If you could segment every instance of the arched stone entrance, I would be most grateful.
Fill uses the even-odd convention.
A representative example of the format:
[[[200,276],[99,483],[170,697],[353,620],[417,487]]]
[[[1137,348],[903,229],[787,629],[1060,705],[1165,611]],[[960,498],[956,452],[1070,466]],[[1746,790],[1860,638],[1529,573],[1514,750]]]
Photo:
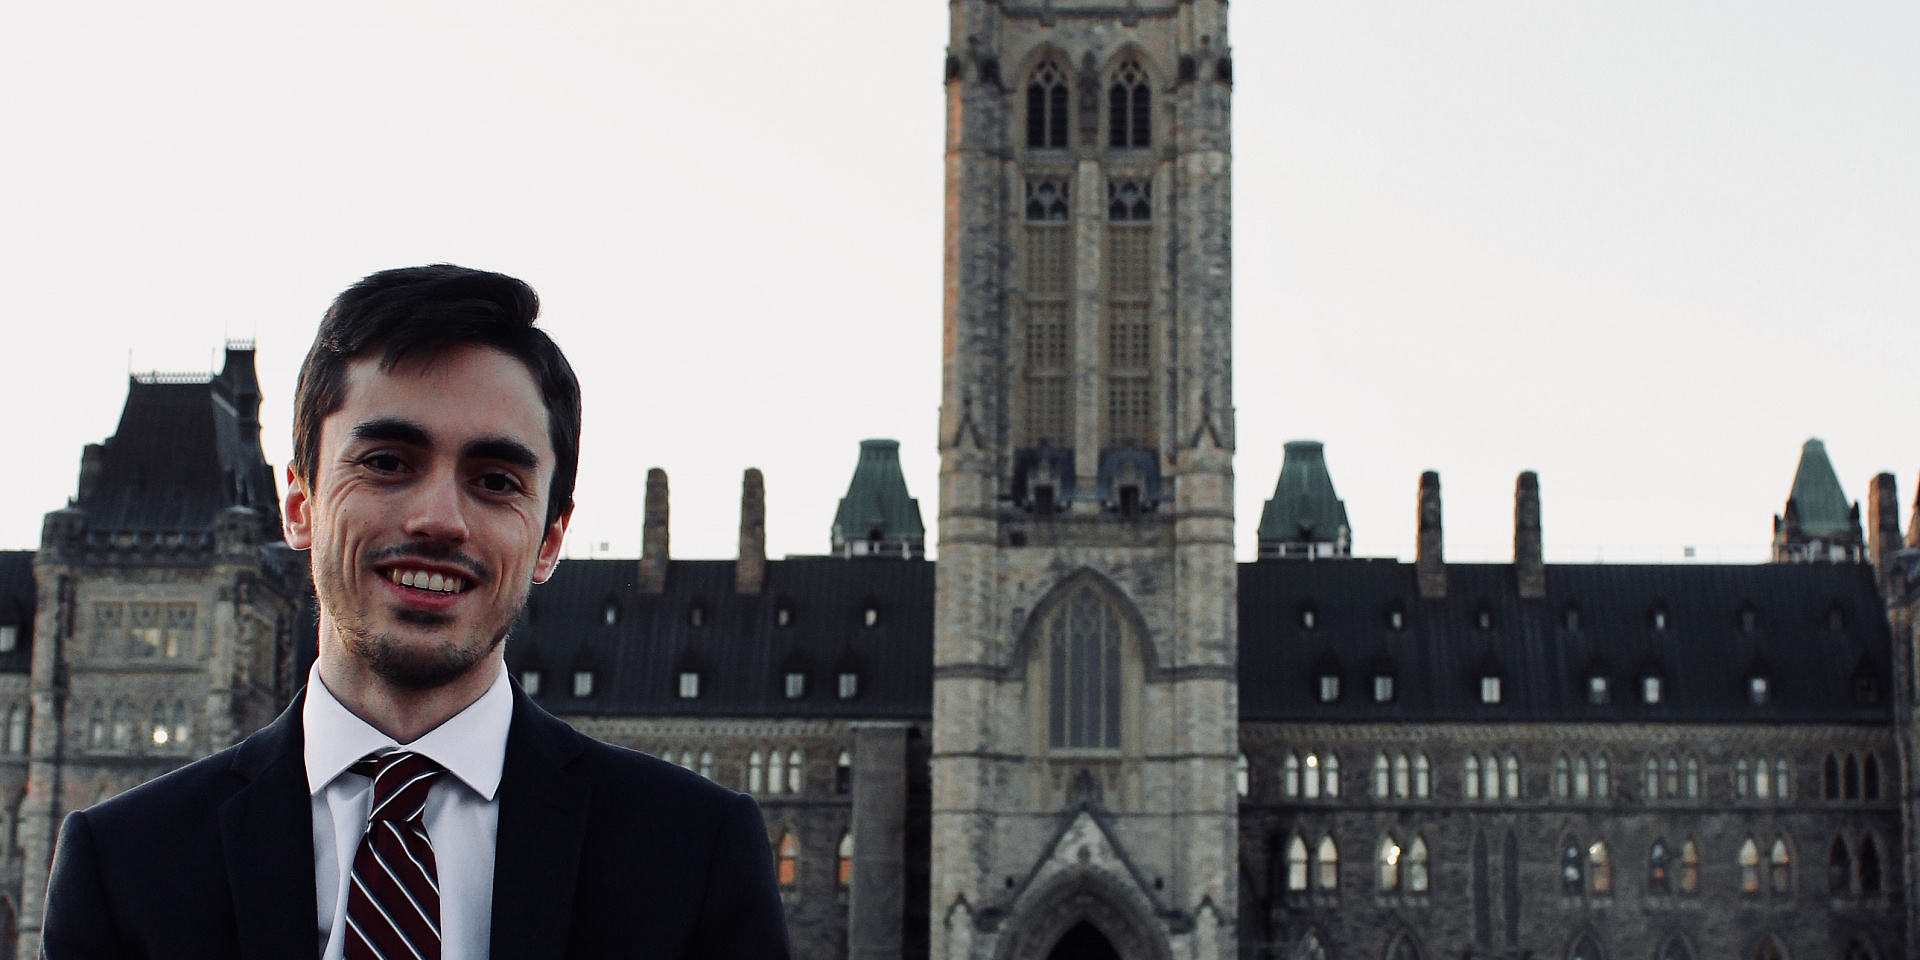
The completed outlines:
[[[1047,960],[1121,960],[1120,954],[1099,930],[1088,921],[1082,921],[1062,936],[1047,956]]]

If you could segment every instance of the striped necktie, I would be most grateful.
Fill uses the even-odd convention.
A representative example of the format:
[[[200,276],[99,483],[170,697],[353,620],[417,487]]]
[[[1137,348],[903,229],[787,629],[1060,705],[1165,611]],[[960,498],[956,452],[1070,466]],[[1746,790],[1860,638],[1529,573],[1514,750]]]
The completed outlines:
[[[440,907],[436,859],[422,819],[429,788],[445,770],[433,761],[416,753],[397,751],[362,759],[350,771],[373,779],[373,796],[367,827],[354,857],[346,909],[347,934],[344,955],[347,960],[441,960]]]

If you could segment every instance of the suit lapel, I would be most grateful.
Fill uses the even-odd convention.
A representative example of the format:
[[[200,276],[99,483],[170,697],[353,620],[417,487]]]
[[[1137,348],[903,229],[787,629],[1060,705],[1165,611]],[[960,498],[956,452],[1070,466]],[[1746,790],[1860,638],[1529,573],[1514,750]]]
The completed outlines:
[[[302,727],[302,693],[274,723],[246,740],[236,755],[233,769],[250,782],[222,804],[219,812],[224,857],[228,871],[242,956],[250,958],[315,958],[319,953],[310,797],[305,776]]]
[[[493,892],[491,956],[547,960],[565,955],[578,870],[587,821],[591,787],[562,768],[583,749],[579,733],[531,703],[515,683],[514,708],[500,786]]]

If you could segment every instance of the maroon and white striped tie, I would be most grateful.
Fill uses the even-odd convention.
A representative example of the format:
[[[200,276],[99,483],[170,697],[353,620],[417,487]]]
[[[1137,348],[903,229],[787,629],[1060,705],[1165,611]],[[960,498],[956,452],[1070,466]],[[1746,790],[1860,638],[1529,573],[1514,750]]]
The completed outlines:
[[[423,755],[398,751],[362,759],[349,770],[373,779],[373,798],[367,828],[354,857],[346,911],[347,932],[344,954],[345,960],[441,960],[440,908],[436,860],[422,817],[430,786],[445,770]]]

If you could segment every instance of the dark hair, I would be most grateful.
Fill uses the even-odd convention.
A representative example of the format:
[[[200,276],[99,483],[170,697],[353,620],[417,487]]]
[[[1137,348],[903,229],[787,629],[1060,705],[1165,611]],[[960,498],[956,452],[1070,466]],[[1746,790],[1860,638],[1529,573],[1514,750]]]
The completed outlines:
[[[296,474],[311,486],[315,479],[322,422],[344,404],[349,365],[378,352],[380,370],[390,371],[409,357],[429,358],[460,345],[488,346],[522,362],[533,376],[547,409],[550,437],[556,460],[546,518],[548,526],[571,507],[577,471],[581,414],[580,390],[573,370],[551,337],[533,325],[539,311],[539,297],[529,285],[509,276],[445,264],[385,270],[367,276],[340,294],[327,311],[299,374],[293,421],[293,455]]]

